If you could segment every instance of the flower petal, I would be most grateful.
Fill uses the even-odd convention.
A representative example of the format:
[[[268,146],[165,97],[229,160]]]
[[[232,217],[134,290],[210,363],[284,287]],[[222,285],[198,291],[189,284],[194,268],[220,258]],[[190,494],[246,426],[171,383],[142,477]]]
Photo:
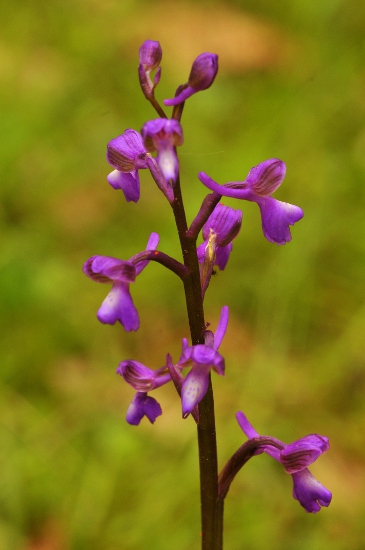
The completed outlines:
[[[105,324],[115,324],[117,320],[120,322],[126,331],[138,330],[139,326],[139,318],[137,310],[134,305],[130,293],[128,284],[116,282],[102,304],[97,315],[99,321]]]
[[[136,275],[136,268],[128,261],[120,260],[116,258],[105,256],[95,255],[86,261],[83,267],[83,273],[96,282],[105,283],[111,282],[130,283],[135,281]]]
[[[275,158],[264,161],[250,170],[245,182],[252,190],[256,194],[262,196],[269,196],[279,187],[284,179],[286,171],[286,166],[284,162]]]
[[[303,217],[303,211],[297,206],[287,203],[279,201],[271,197],[257,197],[254,201],[258,203],[260,209],[262,221],[262,227],[264,235],[270,242],[282,245],[290,241],[292,237],[288,226],[293,225]]]
[[[130,405],[127,411],[126,418],[127,422],[132,425],[139,425],[141,420],[145,415],[151,423],[154,423],[157,417],[162,414],[162,409],[158,402],[153,398],[149,396],[145,393],[137,392]]]
[[[187,375],[182,386],[181,396],[182,402],[182,408],[183,418],[185,418],[191,413],[194,408],[204,397],[207,391],[209,383],[209,373],[210,369],[209,366],[196,364]]]
[[[228,324],[229,316],[229,310],[228,306],[223,306],[221,310],[221,312],[217,328],[214,334],[214,349],[217,350],[220,346],[226,332]]]
[[[287,473],[292,474],[302,470],[314,462],[318,457],[329,449],[329,442],[327,437],[316,435],[318,434],[312,434],[293,442],[285,447],[280,454],[280,461],[283,465]]]
[[[122,189],[124,195],[127,202],[133,201],[134,202],[138,202],[140,195],[140,184],[138,172],[137,170],[125,173],[118,170],[115,170],[107,176],[107,181],[115,190]]]
[[[157,388],[170,381],[171,377],[169,373],[160,374],[161,372],[152,370],[138,361],[131,360],[127,360],[120,363],[116,372],[122,376],[126,382],[130,384],[135,390],[143,392],[147,392]]]
[[[179,170],[179,165],[177,157],[175,152],[172,147],[161,147],[158,154],[157,158],[157,162],[162,173],[166,181],[172,180],[176,182]]]
[[[302,507],[304,507],[307,512],[314,513],[319,512],[322,506],[329,506],[332,498],[332,493],[316,480],[307,468],[305,469],[292,475],[294,487],[293,488],[293,497],[298,500]]]
[[[228,263],[229,257],[232,251],[233,246],[232,242],[227,245],[222,247],[220,246],[217,247],[216,254],[215,265],[217,265],[221,271],[223,271]]]

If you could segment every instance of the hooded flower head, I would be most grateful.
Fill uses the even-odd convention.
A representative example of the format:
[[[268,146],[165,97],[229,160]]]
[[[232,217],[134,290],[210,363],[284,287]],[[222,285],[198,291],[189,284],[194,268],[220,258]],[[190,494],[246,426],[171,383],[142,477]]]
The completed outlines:
[[[179,170],[178,160],[174,148],[183,144],[183,132],[180,124],[177,120],[171,119],[159,118],[147,122],[143,127],[141,132],[146,149],[150,152],[157,151],[157,162],[164,177],[167,181],[171,180],[175,182],[177,178]]]
[[[107,176],[108,183],[115,189],[122,189],[127,201],[138,202],[140,195],[140,184],[138,170],[148,168],[146,160],[146,150],[143,144],[141,135],[136,131],[132,129],[127,129],[122,135],[110,141],[107,146],[107,161],[116,169]]]
[[[288,445],[282,442],[278,442],[284,447],[280,450],[269,445],[264,446],[257,454],[265,452],[283,465],[286,472],[292,475],[293,483],[293,496],[307,512],[314,513],[319,512],[322,506],[329,506],[333,495],[313,477],[307,467],[315,461],[318,457],[329,449],[329,442],[327,437],[315,434],[311,434],[300,439]],[[249,422],[243,412],[239,412],[235,415],[241,428],[249,439],[259,437],[259,435]]]
[[[157,388],[165,384],[171,380],[170,374],[165,366],[155,371],[136,361],[132,360],[127,360],[120,363],[116,372],[122,376],[126,382],[139,392],[147,392]]]
[[[213,181],[208,175],[203,172],[199,172],[199,178],[203,184],[211,190],[221,195],[256,202],[260,208],[263,233],[267,240],[280,245],[289,242],[291,238],[289,226],[293,225],[303,217],[303,211],[298,207],[294,205],[276,200],[270,196],[281,184],[285,176],[286,168],[285,163],[278,159],[270,159],[251,169],[246,179],[241,182],[230,182],[224,185],[220,185]]]
[[[187,85],[182,86],[181,90],[175,98],[164,100],[164,105],[171,106],[181,103],[197,92],[204,90],[210,87],[214,81],[218,70],[218,55],[206,52],[199,55],[193,63]]]
[[[141,272],[147,264],[148,260],[141,261],[135,265],[129,261],[124,261],[112,257],[94,256],[85,262],[83,267],[83,271],[88,277],[97,282],[104,283],[112,283],[112,288],[99,309],[97,316],[100,322],[107,324],[115,324],[117,320],[121,323],[126,331],[138,330],[139,326],[139,317],[130,293],[129,286]],[[159,238],[158,234],[152,233],[147,244],[146,250],[155,250],[158,244]]]
[[[217,329],[214,335],[209,331],[206,331],[206,343],[197,345],[189,346],[186,339],[183,340],[181,356],[176,366],[180,369],[186,367],[191,367],[190,371],[183,382],[181,390],[183,419],[187,417],[198,403],[203,399],[207,391],[209,383],[209,375],[211,368],[220,375],[224,375],[225,367],[225,363],[223,357],[219,354],[218,349],[221,343],[227,328],[229,311],[226,305],[222,309]]]

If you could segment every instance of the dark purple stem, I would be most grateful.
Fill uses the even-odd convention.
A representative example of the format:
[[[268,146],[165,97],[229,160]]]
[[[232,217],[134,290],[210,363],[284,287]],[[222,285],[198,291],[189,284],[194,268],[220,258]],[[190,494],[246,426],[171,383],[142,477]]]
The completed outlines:
[[[283,443],[271,437],[265,436],[261,436],[250,439],[237,450],[227,462],[219,476],[218,485],[218,496],[219,500],[223,501],[227,494],[230,486],[234,478],[239,471],[250,458],[256,454],[259,454],[265,450],[261,447],[271,446],[281,450],[284,448]]]
[[[199,404],[199,422],[197,426],[199,455],[202,534],[202,550],[222,550],[222,530],[223,522],[219,515],[223,510],[218,499],[218,469],[215,422],[213,392],[210,378],[206,395]],[[172,206],[178,231],[185,266],[189,269],[190,276],[184,280],[184,285],[191,337],[193,345],[204,343],[204,336],[205,326],[199,266],[196,248],[196,237],[187,236],[188,231],[179,178],[174,187],[174,199]]]
[[[148,260],[149,261],[155,261],[163,265],[170,270],[180,277],[183,282],[188,278],[190,274],[188,269],[182,264],[176,260],[164,253],[156,250],[146,250],[141,252],[130,258],[129,262],[135,265],[140,262]]]

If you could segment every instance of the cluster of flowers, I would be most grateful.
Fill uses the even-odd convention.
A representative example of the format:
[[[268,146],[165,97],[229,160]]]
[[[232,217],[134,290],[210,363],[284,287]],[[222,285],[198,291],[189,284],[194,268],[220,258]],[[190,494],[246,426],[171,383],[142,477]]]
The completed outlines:
[[[211,86],[218,71],[218,58],[216,54],[202,53],[194,61],[187,84],[178,87],[175,98],[165,100],[163,104],[174,107],[172,119],[168,119],[160,107],[161,117],[145,123],[140,133],[133,129],[128,129],[121,135],[110,141],[107,146],[107,161],[114,169],[106,178],[115,190],[122,190],[126,201],[138,202],[140,195],[139,170],[148,169],[157,185],[170,203],[174,202],[174,189],[179,176],[179,164],[175,149],[183,144],[183,131],[178,118],[185,101],[194,94]],[[304,216],[299,207],[275,199],[270,196],[282,184],[286,169],[284,162],[276,158],[265,161],[251,169],[244,180],[220,185],[203,172],[199,173],[199,180],[220,199],[202,227],[203,241],[197,249],[198,260],[201,265],[201,280],[203,297],[214,266],[225,269],[232,250],[232,241],[239,233],[242,221],[242,212],[219,203],[222,196],[256,202],[260,209],[263,233],[268,241],[281,245],[291,241],[290,227]],[[147,394],[172,380],[181,396],[183,418],[192,415],[199,422],[198,405],[206,394],[211,369],[220,375],[224,375],[226,362],[218,350],[227,328],[229,311],[224,305],[215,333],[205,330],[205,344],[191,345],[183,338],[181,355],[176,364],[167,354],[165,365],[155,371],[133,359],[120,362],[117,373],[137,391],[127,411],[127,422],[137,426],[145,415],[153,423],[162,412],[159,402]],[[130,286],[152,258],[150,253],[161,254],[157,250],[159,234],[151,233],[146,249],[127,260],[104,256],[94,256],[85,262],[83,270],[88,277],[99,283],[109,283],[113,286],[96,314],[100,322],[110,324],[120,322],[127,332],[139,329],[139,316],[130,293]],[[281,462],[294,479],[294,496],[308,512],[317,512],[321,505],[328,506],[332,494],[316,481],[306,467],[328,448],[328,440],[319,436],[308,436],[278,451],[268,447],[263,450]],[[142,90],[147,99],[154,102],[154,90],[160,80],[162,51],[159,42],[148,40],[140,48],[139,78]],[[242,413],[238,413],[238,421],[249,439],[258,436]],[[290,466],[290,462],[297,453],[301,458],[294,468]],[[181,371],[189,367],[189,373],[184,377]],[[150,74],[156,70],[153,80]]]

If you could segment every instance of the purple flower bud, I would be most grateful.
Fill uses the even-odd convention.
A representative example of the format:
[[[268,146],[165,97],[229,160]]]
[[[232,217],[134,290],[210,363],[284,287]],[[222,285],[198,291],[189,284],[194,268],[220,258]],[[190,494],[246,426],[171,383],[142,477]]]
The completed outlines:
[[[161,73],[161,67],[159,67],[162,57],[162,50],[158,41],[147,40],[140,46],[139,55],[140,62],[138,70],[139,78],[142,91],[147,99],[151,99],[154,94],[154,89],[157,85],[160,79]],[[156,69],[158,67],[153,83],[151,79],[151,72]]]
[[[122,135],[110,141],[107,146],[107,161],[116,169],[108,175],[107,179],[110,185],[115,189],[122,189],[127,201],[132,201],[137,202],[140,195],[140,186],[138,170],[148,168],[146,157],[147,152],[143,144],[141,135],[136,131],[132,129],[127,129]]]
[[[218,69],[218,55],[206,52],[198,56],[193,63],[188,82],[177,94],[175,98],[164,100],[164,104],[168,106],[176,105],[184,101],[195,93],[209,88],[212,84],[216,76]]]
[[[267,445],[257,453],[265,452],[283,465],[286,472],[292,475],[294,487],[293,492],[293,496],[307,512],[314,513],[318,512],[322,506],[328,506],[332,498],[332,494],[314,478],[307,468],[307,466],[313,463],[318,457],[329,449],[328,437],[312,434],[298,440],[288,445],[279,441],[283,448],[281,451],[275,447]],[[250,440],[260,436],[252,426],[243,412],[239,411],[236,415],[237,420],[241,428]]]
[[[141,46],[139,50],[139,55],[140,63],[146,71],[151,71],[157,68],[160,64],[162,57],[162,50],[159,42],[151,40],[146,40]]]
[[[175,182],[177,178],[179,170],[178,160],[174,148],[175,147],[183,144],[183,132],[180,124],[177,120],[171,119],[159,118],[146,122],[141,131],[144,143],[147,150],[151,152],[158,150],[157,162],[164,177],[167,181],[171,180]]]
[[[138,425],[145,415],[151,423],[154,423],[157,417],[163,413],[161,407],[157,401],[143,392],[137,392],[134,397],[127,411],[126,418],[127,422],[132,425]]]
[[[260,209],[264,236],[271,242],[281,245],[291,241],[291,235],[289,226],[293,225],[303,217],[303,211],[297,206],[276,200],[270,196],[280,185],[284,179],[286,168],[284,163],[278,159],[270,159],[251,169],[246,179],[241,182],[230,182],[224,185],[220,185],[213,181],[208,175],[203,172],[199,172],[199,178],[202,183],[211,190],[221,195],[246,200],[257,203]]]

